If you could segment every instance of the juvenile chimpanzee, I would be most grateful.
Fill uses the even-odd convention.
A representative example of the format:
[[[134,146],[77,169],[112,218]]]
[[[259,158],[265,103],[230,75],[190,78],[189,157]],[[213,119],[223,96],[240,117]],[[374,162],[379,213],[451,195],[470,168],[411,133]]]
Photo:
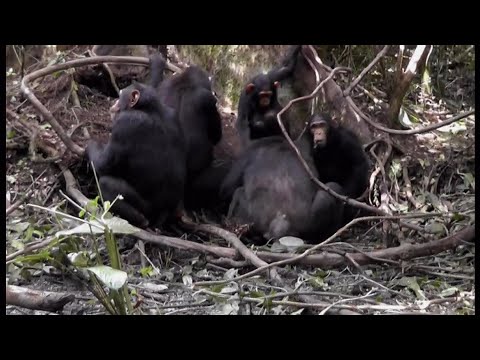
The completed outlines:
[[[186,151],[182,132],[175,118],[175,111],[161,104],[155,89],[148,85],[135,82],[128,87],[122,90],[119,98],[110,109],[114,122],[110,139],[105,146],[92,141],[87,145],[86,153],[90,161],[92,161],[99,176],[100,187],[104,200],[113,201],[120,193],[125,199],[116,201],[112,208],[113,212],[137,226],[143,227],[159,225],[176,210],[183,199],[186,174]]]
[[[365,153],[357,136],[351,131],[343,127],[331,119],[330,115],[325,114],[315,115],[310,119],[310,131],[313,138],[313,156],[318,174],[319,181],[325,182],[337,182],[342,188],[341,194],[354,198],[360,197],[366,189],[368,184],[369,161]]]
[[[229,211],[229,215],[244,223],[252,225],[250,229],[251,235],[258,235],[255,240],[259,242],[288,235],[301,237],[308,241],[317,242],[329,235],[339,227],[343,214],[343,204],[321,189],[312,181],[296,155],[284,137],[278,136],[271,136],[252,141],[247,149],[233,165],[231,170],[222,185],[222,196],[227,199],[232,199]],[[297,145],[307,163],[314,164],[311,155],[311,142],[305,136],[299,140]],[[339,185],[334,183],[327,183],[334,191],[339,190]],[[314,172],[316,168],[309,166]]]
[[[222,134],[221,118],[216,105],[218,100],[213,93],[210,79],[207,73],[197,66],[192,66],[180,73],[163,80],[164,60],[158,55],[152,59],[151,68],[152,86],[157,87],[160,98],[162,102],[176,111],[184,133],[187,149],[187,180],[185,202],[186,207],[195,207],[205,205],[203,200],[210,199],[218,194],[219,187],[226,173],[224,166],[219,167],[212,165],[214,147],[221,140]]]
[[[277,121],[277,115],[283,109],[278,100],[277,89],[283,80],[287,79],[293,72],[296,62],[297,56],[302,46],[296,46],[290,52],[286,59],[282,62],[282,66],[271,70],[267,73],[254,76],[248,83],[243,90],[240,96],[236,127],[239,133],[244,149],[252,140],[274,135],[281,135],[282,133]],[[284,126],[289,133],[289,124],[288,117],[284,116]]]

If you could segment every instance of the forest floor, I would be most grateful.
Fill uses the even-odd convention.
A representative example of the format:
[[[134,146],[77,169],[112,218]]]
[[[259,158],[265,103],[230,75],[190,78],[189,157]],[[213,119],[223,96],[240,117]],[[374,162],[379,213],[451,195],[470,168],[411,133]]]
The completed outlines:
[[[197,287],[191,285],[201,281],[228,280],[254,269],[251,265],[241,263],[234,267],[194,251],[160,247],[146,242],[144,255],[132,242],[119,236],[124,269],[128,274],[128,286],[134,295],[137,314],[318,314],[329,305],[336,304],[332,309],[347,310],[362,314],[475,314],[475,242],[465,242],[453,249],[407,260],[376,262],[359,266],[349,263],[335,268],[290,264],[278,270],[284,281],[284,288],[274,284],[262,274],[221,285]],[[395,154],[385,169],[391,208],[406,213],[410,212],[441,213],[443,216],[414,220],[415,224],[436,229],[433,236],[396,228],[387,235],[382,231],[382,222],[356,224],[323,250],[339,253],[369,252],[385,248],[385,236],[393,236],[398,245],[423,243],[448,236],[475,222],[475,129],[474,116],[445,128],[430,133],[403,137],[395,141],[405,150],[405,154]],[[44,160],[37,147],[35,137],[53,146],[60,141],[50,126],[20,94],[20,79],[18,75],[7,76],[6,209],[27,196],[15,210],[7,215],[7,256],[51,236],[58,230],[72,226],[72,222],[26,205],[35,204],[48,208],[56,208],[76,216],[78,212],[65,199],[65,182],[57,162]],[[86,128],[91,137],[107,140],[111,125],[108,110],[113,100],[80,84],[77,93],[82,108],[72,106],[71,82],[50,75],[35,83],[33,92],[69,132],[74,142],[83,147],[87,140]],[[64,307],[60,314],[105,314],[106,310],[79,279],[48,261],[44,250],[7,261],[7,283],[37,290],[73,294],[75,299]],[[433,114],[456,114],[470,108],[458,98],[459,91],[468,88],[458,80],[443,97],[451,99],[447,104],[432,96],[426,96],[420,101],[417,95],[410,95],[409,104],[422,103],[423,126],[439,120]],[[67,151],[61,159],[75,176],[79,190],[91,199],[95,196],[95,181],[86,173],[86,162]],[[229,247],[222,238],[197,234],[173,227],[163,230],[165,235],[216,246]],[[48,312],[7,305],[6,314],[56,314]],[[224,132],[232,134],[235,115],[223,112]],[[197,214],[200,222],[206,220],[225,228],[225,218]],[[82,250],[91,248],[91,239],[81,236],[72,238]],[[416,210],[408,198],[403,168],[408,172]],[[253,250],[286,252],[269,245]],[[312,302],[298,301],[297,295],[307,295]],[[28,131],[29,122],[37,124],[36,131]],[[104,241],[100,241],[100,253],[105,254]],[[375,187],[369,199],[375,203]],[[472,78],[464,76],[465,80],[471,85]],[[142,266],[142,255],[148,265]],[[293,250],[299,254],[306,248]]]

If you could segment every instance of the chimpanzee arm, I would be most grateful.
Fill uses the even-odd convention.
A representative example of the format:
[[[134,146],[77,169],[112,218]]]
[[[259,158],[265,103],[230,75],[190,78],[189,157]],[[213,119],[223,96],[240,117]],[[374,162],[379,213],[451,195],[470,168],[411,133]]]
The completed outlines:
[[[222,135],[222,120],[219,113],[216,105],[217,101],[211,92],[205,89],[200,89],[195,99],[196,104],[200,106],[205,113],[208,119],[207,129],[208,133],[208,137],[212,144],[216,145],[221,139]]]
[[[250,138],[249,125],[249,118],[251,110],[248,97],[245,93],[244,89],[239,100],[237,120],[236,119],[235,127],[239,134],[240,139],[242,147],[246,147],[248,143]]]
[[[298,55],[301,49],[301,45],[295,45],[290,48],[288,53],[282,62],[281,67],[271,70],[269,76],[275,81],[282,81],[286,79],[291,76],[294,70],[297,63]]]
[[[137,121],[131,121],[130,115],[128,112],[119,114],[113,127],[111,136],[108,143],[104,146],[94,142],[89,143],[86,150],[89,160],[93,162],[96,172],[103,176],[115,173],[122,165],[130,150],[130,145],[134,136],[135,138],[135,128],[141,125],[142,119],[138,117]]]
[[[243,185],[243,178],[244,172],[249,162],[250,157],[247,152],[235,161],[227,176],[225,178],[220,188],[220,197],[224,200],[231,200],[236,189]]]
[[[157,88],[159,84],[163,81],[164,77],[164,71],[166,67],[166,61],[162,55],[158,53],[159,54],[154,54],[150,56],[150,85],[155,88]]]
[[[347,195],[355,198],[360,196],[366,188],[368,184],[368,179],[369,163],[364,151],[359,141],[354,135],[345,130],[343,138],[341,151],[346,155],[351,167],[349,173],[344,182],[344,188]]]

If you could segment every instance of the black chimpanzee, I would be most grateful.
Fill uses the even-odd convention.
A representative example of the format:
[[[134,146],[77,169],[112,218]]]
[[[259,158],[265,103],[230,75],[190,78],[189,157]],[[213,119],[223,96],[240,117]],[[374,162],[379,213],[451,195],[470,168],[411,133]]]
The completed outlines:
[[[240,96],[236,126],[240,136],[242,144],[244,148],[253,140],[268,136],[283,134],[277,122],[277,114],[283,109],[278,100],[277,89],[283,80],[287,79],[292,74],[295,67],[297,56],[302,46],[294,46],[280,67],[271,70],[267,73],[254,76],[248,83],[243,90]],[[288,133],[289,131],[289,122],[286,115],[283,122]]]
[[[213,202],[218,195],[219,187],[228,170],[225,165],[217,166],[212,164],[214,147],[221,140],[222,134],[221,118],[216,105],[218,100],[212,91],[211,81],[207,73],[197,66],[192,66],[180,73],[163,80],[163,71],[165,67],[165,61],[161,56],[157,56],[152,59],[151,70],[152,86],[157,87],[162,102],[176,111],[178,115],[178,119],[182,127],[187,147],[187,180],[185,202],[186,207],[194,207],[204,206],[206,201]]]
[[[318,174],[319,181],[325,182],[337,182],[342,188],[341,194],[354,198],[360,197],[366,189],[368,184],[368,176],[370,165],[369,160],[366,155],[357,136],[351,131],[332,120],[328,114],[324,113],[312,117],[310,121],[310,131],[313,138],[313,156]]]
[[[155,89],[148,85],[135,82],[120,92],[120,97],[110,109],[114,123],[110,139],[105,146],[91,141],[87,146],[86,153],[90,161],[92,161],[99,176],[100,187],[104,200],[113,201],[120,193],[124,199],[116,201],[112,208],[113,212],[137,226],[143,227],[159,225],[170,215],[179,209],[179,205],[183,199],[186,174],[186,150],[182,132],[175,117],[175,112],[161,103]]]
[[[299,236],[310,242],[318,242],[335,231],[339,227],[343,214],[343,205],[336,199],[318,187],[310,178],[297,156],[283,136],[271,136],[252,141],[247,149],[233,165],[231,170],[222,185],[222,196],[227,199],[232,199],[228,215],[237,218],[240,222],[251,224],[250,235],[258,237],[252,240],[259,242],[288,235],[293,236]],[[302,155],[312,170],[316,174],[311,153],[311,140],[307,132],[297,143]],[[327,183],[335,191],[339,191],[340,186],[335,183]]]

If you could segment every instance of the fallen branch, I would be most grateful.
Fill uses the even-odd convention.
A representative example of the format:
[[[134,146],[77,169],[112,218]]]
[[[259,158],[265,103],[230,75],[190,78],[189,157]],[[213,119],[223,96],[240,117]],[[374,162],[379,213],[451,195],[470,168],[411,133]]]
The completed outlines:
[[[364,265],[370,263],[374,258],[381,259],[400,259],[405,260],[421,256],[432,255],[457,246],[463,241],[473,241],[475,232],[473,226],[462,230],[454,235],[439,240],[417,245],[411,245],[407,244],[396,248],[392,248],[383,250],[379,250],[364,254],[353,253],[349,256],[360,265]],[[289,254],[274,253],[268,252],[257,252],[257,257],[266,262],[277,262],[266,265],[269,267],[278,266],[279,264],[296,262],[301,264],[310,265],[326,268],[333,268],[345,265],[347,261],[344,256],[333,254],[325,253],[314,255],[307,255],[322,245],[330,241],[329,238],[321,244],[315,246],[309,249],[305,253],[298,256]],[[143,230],[140,230],[132,235],[142,240],[162,246],[172,247],[183,250],[193,250],[203,254],[208,254],[226,258],[235,259],[237,256],[237,250],[215,246],[210,246],[172,237],[155,235]],[[361,221],[366,221],[388,219],[410,218],[431,216],[428,214],[409,214],[411,215],[380,217],[375,216],[359,218],[353,220],[331,237],[331,239],[337,236],[339,232]],[[89,201],[81,192],[69,185],[67,191],[78,203],[85,204]],[[73,176],[69,170],[64,170],[63,173],[69,175],[73,180]],[[214,282],[200,282],[195,285],[201,285],[210,284]],[[259,273],[265,271],[265,269],[259,268],[253,271]],[[248,273],[252,276],[255,274]]]
[[[103,63],[103,66],[105,70],[106,70],[108,74],[112,85],[118,96],[120,95],[120,90],[117,85],[116,82],[115,75],[114,77],[113,73],[107,63]],[[95,57],[98,55],[95,53],[96,47],[95,45],[92,50],[88,50],[89,55],[93,57]]]
[[[308,249],[303,253],[299,255],[284,254],[265,252],[258,252],[257,255],[263,260],[271,262],[266,268],[259,268],[228,281],[236,281],[253,276],[263,271],[268,267],[279,266],[295,263],[300,263],[324,268],[333,268],[348,265],[349,261],[344,255],[334,254],[326,252],[316,255],[309,255],[334,239],[348,228],[361,221],[388,219],[398,219],[400,216],[382,216],[380,217],[373,216],[369,217],[360,217],[351,221],[323,242]],[[426,255],[424,251],[431,251],[428,255],[446,250],[457,246],[463,241],[472,241],[474,238],[474,226],[462,230],[456,234],[443,239],[429,242],[424,244],[416,245],[407,244],[398,247],[374,251],[367,253],[367,255],[355,253],[348,255],[359,265],[363,265],[371,263],[373,258],[390,259],[408,259]],[[196,286],[206,285],[221,284],[227,281],[222,280],[220,281],[198,282]],[[403,218],[422,217],[421,214],[415,216],[409,215],[402,216]],[[442,245],[448,247],[443,249]],[[417,247],[421,245],[425,247]]]
[[[412,191],[412,187],[408,174],[408,168],[407,166],[403,166],[403,177],[406,187],[406,195],[407,199],[411,202],[414,207],[415,210],[420,208],[421,206],[413,196]]]
[[[62,310],[65,305],[75,299],[75,296],[71,294],[66,294],[43,291],[38,291],[11,285],[6,286],[6,304],[18,306],[34,310],[40,310],[54,312]]]
[[[74,143],[52,114],[37,98],[29,87],[29,83],[35,80],[56,72],[72,68],[103,63],[109,63],[132,64],[148,66],[149,64],[149,59],[141,57],[119,56],[99,56],[88,58],[78,59],[66,62],[66,63],[49,66],[33,72],[27,75],[22,79],[21,86],[21,90],[32,104],[42,116],[46,119],[69,150],[78,155],[83,155],[83,148]],[[167,69],[176,72],[180,70],[179,68],[167,62]]]
[[[32,195],[33,191],[31,190],[29,190],[29,191],[23,194],[18,201],[13,204],[6,209],[6,216],[8,216],[20,206]]]
[[[259,258],[250,250],[241,241],[237,236],[230,232],[212,225],[204,224],[196,224],[184,218],[183,217],[182,222],[188,227],[195,230],[204,232],[218,236],[224,239],[237,250],[244,258],[246,260],[253,265],[258,268],[268,265],[267,263]],[[278,274],[274,271],[271,272],[267,270],[267,275],[272,278],[278,278]]]

